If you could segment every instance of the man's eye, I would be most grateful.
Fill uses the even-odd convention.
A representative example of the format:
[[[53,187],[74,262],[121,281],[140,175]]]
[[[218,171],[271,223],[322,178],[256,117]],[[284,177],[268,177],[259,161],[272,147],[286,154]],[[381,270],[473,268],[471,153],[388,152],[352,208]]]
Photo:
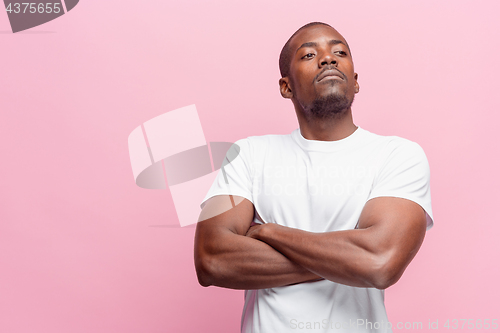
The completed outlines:
[[[342,50],[334,52],[344,56],[348,54],[344,51],[340,51]]]
[[[309,53],[305,55],[301,58],[304,59],[309,59],[313,57],[314,55],[313,53]]]

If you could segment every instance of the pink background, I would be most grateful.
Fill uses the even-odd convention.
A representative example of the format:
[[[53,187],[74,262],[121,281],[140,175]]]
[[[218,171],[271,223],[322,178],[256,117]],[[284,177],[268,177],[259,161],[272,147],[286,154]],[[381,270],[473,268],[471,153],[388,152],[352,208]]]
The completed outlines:
[[[290,101],[282,99],[278,91],[278,58],[282,45],[297,28],[310,21],[324,21],[336,27],[350,43],[361,88],[352,107],[356,124],[378,134],[402,136],[418,142],[426,151],[431,167],[435,227],[430,230],[420,251],[400,281],[385,293],[390,322],[436,321],[442,327],[446,319],[500,319],[498,302],[500,294],[498,193],[500,161],[498,151],[500,48],[499,1],[384,1],[380,0],[332,1],[162,1],[81,1],[71,12],[51,22],[22,33],[11,34],[6,12],[0,11],[0,149],[1,153],[0,228],[0,332],[100,333],[165,332],[238,332],[244,292],[197,285],[193,262],[193,228],[164,227],[178,224],[169,190],[143,190],[134,184],[127,146],[128,134],[143,122],[170,110],[192,104],[197,106],[207,141],[233,141],[252,135],[289,133],[298,126]]]

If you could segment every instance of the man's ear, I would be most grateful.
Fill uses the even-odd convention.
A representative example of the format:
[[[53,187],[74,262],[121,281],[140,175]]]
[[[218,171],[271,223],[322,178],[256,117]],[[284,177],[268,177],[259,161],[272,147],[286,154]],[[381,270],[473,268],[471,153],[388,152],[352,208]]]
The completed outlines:
[[[355,93],[358,93],[359,91],[359,85],[357,79],[358,81],[358,74],[356,73],[354,73],[355,85]]]
[[[292,90],[291,89],[289,77],[284,77],[279,80],[280,92],[283,98],[286,98],[291,99],[293,96]]]

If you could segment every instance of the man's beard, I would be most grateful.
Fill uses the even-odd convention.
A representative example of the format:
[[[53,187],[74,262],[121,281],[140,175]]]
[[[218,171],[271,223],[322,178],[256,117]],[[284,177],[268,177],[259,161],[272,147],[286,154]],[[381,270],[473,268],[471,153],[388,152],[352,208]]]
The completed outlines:
[[[323,120],[330,119],[341,118],[344,113],[351,107],[353,100],[348,98],[346,94],[339,93],[335,93],[324,97],[320,97],[315,99],[312,104],[305,108],[305,113],[307,118],[312,120],[313,119]]]

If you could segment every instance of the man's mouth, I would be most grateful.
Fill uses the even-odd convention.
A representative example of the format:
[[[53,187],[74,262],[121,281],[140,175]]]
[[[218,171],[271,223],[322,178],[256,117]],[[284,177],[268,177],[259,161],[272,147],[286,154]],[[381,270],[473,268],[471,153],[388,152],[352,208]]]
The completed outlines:
[[[339,80],[344,80],[344,76],[343,75],[340,71],[332,69],[327,69],[322,72],[319,75],[316,80],[317,82],[321,82],[323,80],[328,80],[332,79]]]

